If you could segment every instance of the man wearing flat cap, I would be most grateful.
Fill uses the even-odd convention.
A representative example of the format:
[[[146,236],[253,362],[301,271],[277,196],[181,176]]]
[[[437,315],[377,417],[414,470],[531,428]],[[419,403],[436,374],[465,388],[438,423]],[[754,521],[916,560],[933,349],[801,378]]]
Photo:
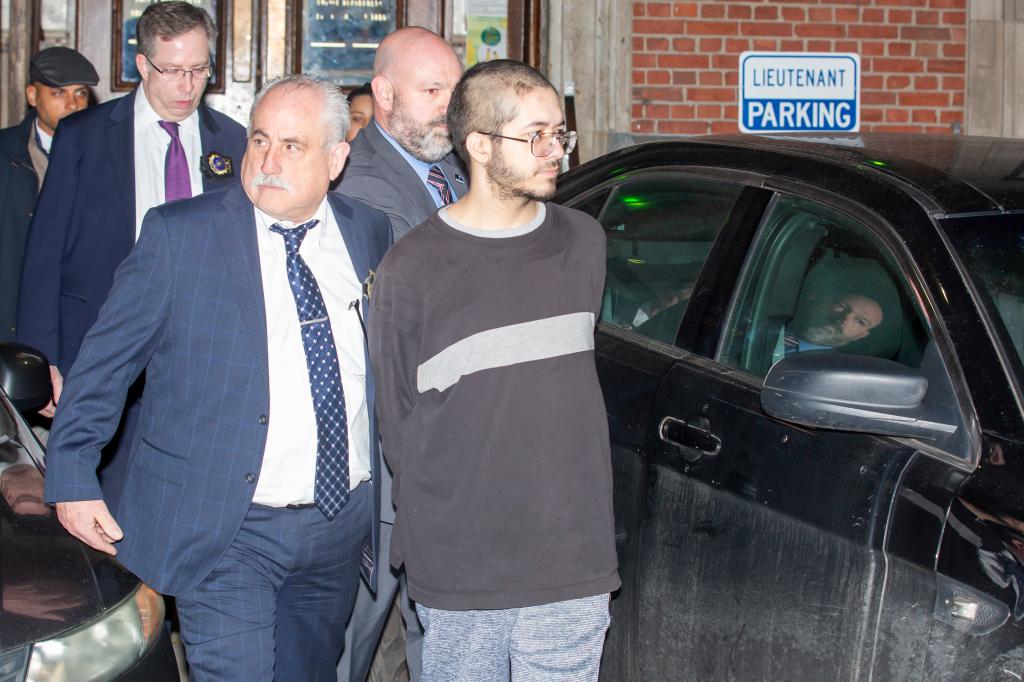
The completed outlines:
[[[89,61],[75,50],[64,47],[51,47],[38,53],[30,60],[29,83],[26,87],[26,99],[31,109],[19,125],[0,130],[0,197],[4,197],[0,211],[0,341],[13,341],[16,331],[16,314],[21,268],[27,234],[39,191],[47,170],[49,153],[54,133],[60,119],[88,106],[90,94],[89,87],[97,85],[99,79],[96,71]]]
[[[49,360],[54,395],[42,414],[51,417],[59,401],[64,380],[112,285],[115,271],[135,245],[146,213],[155,206],[233,184],[246,147],[246,130],[232,119],[202,104],[202,97],[214,70],[212,58],[218,30],[206,10],[181,0],[149,4],[136,25],[137,51],[135,61],[142,83],[132,94],[96,106],[63,121],[56,136],[48,172],[26,242],[18,304],[17,340],[41,351]],[[141,382],[129,394],[120,430],[105,451],[99,479],[108,505],[115,514],[127,463],[127,453],[142,391]],[[95,489],[75,491],[91,500]]]

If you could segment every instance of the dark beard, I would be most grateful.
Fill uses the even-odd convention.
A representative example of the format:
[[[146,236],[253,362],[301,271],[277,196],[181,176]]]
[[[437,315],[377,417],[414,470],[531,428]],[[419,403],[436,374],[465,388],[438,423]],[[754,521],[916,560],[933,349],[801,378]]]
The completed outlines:
[[[554,196],[556,188],[555,183],[551,183],[549,189],[539,192],[520,186],[516,186],[525,182],[527,178],[506,164],[500,154],[496,153],[491,158],[485,168],[488,179],[497,196],[503,200],[514,200],[521,199],[524,203],[531,201],[546,202]]]

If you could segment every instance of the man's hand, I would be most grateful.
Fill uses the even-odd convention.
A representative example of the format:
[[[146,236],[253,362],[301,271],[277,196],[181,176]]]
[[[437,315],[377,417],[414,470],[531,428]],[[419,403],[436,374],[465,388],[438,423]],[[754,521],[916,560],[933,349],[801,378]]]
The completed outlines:
[[[85,501],[60,502],[56,504],[58,518],[69,533],[94,549],[113,555],[117,553],[114,544],[123,538],[123,532],[111,515],[103,500],[87,500]]]
[[[44,407],[39,410],[39,414],[48,418],[53,418],[55,412],[56,406],[59,401],[63,385],[63,379],[61,374],[56,366],[49,365],[52,389],[52,397],[50,402]]]

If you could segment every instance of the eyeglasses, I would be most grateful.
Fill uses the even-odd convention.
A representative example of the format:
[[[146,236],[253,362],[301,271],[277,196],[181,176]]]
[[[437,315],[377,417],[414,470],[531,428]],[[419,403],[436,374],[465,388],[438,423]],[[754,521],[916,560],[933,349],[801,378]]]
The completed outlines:
[[[542,158],[551,154],[557,141],[562,148],[564,154],[569,154],[575,147],[577,140],[577,131],[535,132],[527,138],[508,137],[500,134],[477,131],[478,133],[503,139],[525,142],[530,144],[531,153],[536,157]]]
[[[180,81],[190,77],[194,81],[206,81],[212,76],[213,70],[212,66],[208,66],[196,67],[191,69],[173,68],[162,69],[156,66],[148,57],[144,55],[149,64],[160,76],[162,80],[170,82]]]

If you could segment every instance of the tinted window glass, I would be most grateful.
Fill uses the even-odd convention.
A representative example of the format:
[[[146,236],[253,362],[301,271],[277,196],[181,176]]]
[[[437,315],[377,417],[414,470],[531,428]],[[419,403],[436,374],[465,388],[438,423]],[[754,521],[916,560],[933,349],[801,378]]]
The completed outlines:
[[[738,184],[672,177],[653,177],[634,180],[617,187],[599,219],[607,235],[607,277],[601,318],[606,323],[629,329],[666,343],[674,343],[694,283],[719,231],[727,221],[742,187]]]
[[[879,358],[915,369],[926,380],[927,390],[920,403],[909,411],[917,418],[948,427],[943,436],[930,439],[930,445],[965,459],[970,453],[970,444],[950,377],[907,283],[887,248],[864,225],[837,211],[805,199],[777,196],[752,246],[717,356],[719,361],[763,378],[774,364],[796,353],[842,353]]]
[[[800,198],[780,197],[774,204],[754,244],[719,354],[720,361],[763,378],[773,364],[789,354],[812,351],[848,353],[890,359],[915,368],[920,366],[924,350],[931,338],[908,293],[908,287],[883,246],[860,223],[827,207]]]
[[[952,243],[963,260],[974,281],[990,298],[994,308],[1005,328],[1008,341],[1024,363],[1024,222],[1019,215],[1009,216],[987,216],[979,218],[951,220],[943,223]]]
[[[572,207],[585,213],[597,219],[601,210],[605,204],[610,192],[610,188],[604,188],[596,192],[589,194],[580,200],[575,201],[570,204]]]

